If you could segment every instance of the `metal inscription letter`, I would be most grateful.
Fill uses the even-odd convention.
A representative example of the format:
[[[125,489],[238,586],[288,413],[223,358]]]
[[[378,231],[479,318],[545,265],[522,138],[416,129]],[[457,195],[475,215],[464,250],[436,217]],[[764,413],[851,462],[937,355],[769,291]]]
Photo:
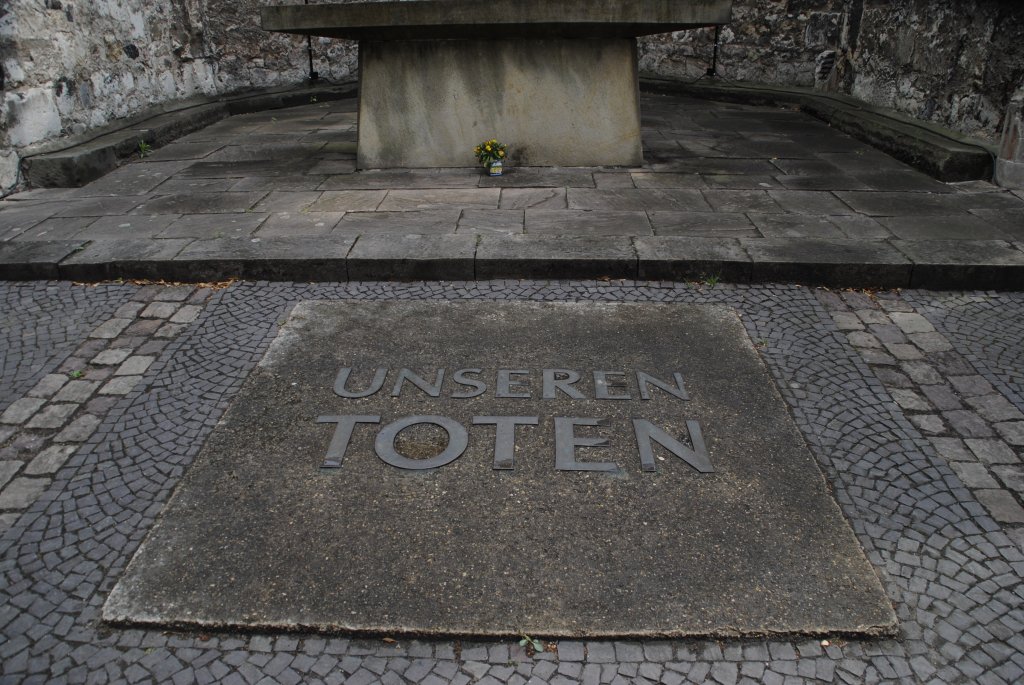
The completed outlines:
[[[482,373],[483,369],[459,369],[453,375],[454,382],[460,385],[475,388],[471,391],[454,392],[451,396],[456,399],[466,399],[476,397],[485,393],[487,389],[487,385],[481,381],[473,378],[468,377],[468,374],[478,374]]]
[[[642,371],[637,371],[636,376],[640,391],[642,400],[650,400],[651,396],[648,384],[652,385],[682,400],[689,400],[688,394],[685,388],[684,381],[681,373],[678,372],[674,373],[675,386],[660,380]]]
[[[530,399],[530,392],[513,392],[524,385],[523,381],[514,380],[513,376],[529,375],[529,371],[520,369],[513,370],[498,369],[497,380],[496,398],[515,398]]]
[[[543,369],[543,399],[555,399],[556,395],[556,391],[560,391],[573,399],[584,399],[584,394],[572,386],[582,378],[576,371],[564,369]]]
[[[351,371],[351,367],[342,367],[338,374],[334,386],[334,393],[344,398],[362,398],[370,396],[374,394],[380,390],[386,378],[388,368],[378,368],[371,384],[366,390],[355,392],[349,391],[346,387]]]
[[[575,447],[602,447],[607,446],[607,440],[603,438],[576,436],[574,430],[576,426],[598,426],[603,425],[601,420],[590,418],[579,418],[555,417],[555,454],[556,469],[566,471],[585,471],[618,472],[618,465],[608,462],[576,462]]]
[[[435,381],[432,385],[414,372],[406,368],[402,368],[396,381],[391,394],[392,397],[399,397],[401,393],[405,381],[408,381],[430,396],[436,398],[440,396],[445,370],[439,368],[436,373]]]
[[[610,388],[623,388],[627,386],[624,380],[626,374],[622,372],[602,371],[594,371],[593,375],[595,386],[595,395],[597,399],[608,400],[628,400],[632,399],[630,395],[614,395],[610,394]],[[618,376],[622,379],[617,381],[610,378]]]
[[[686,423],[693,449],[679,441],[659,427],[644,419],[632,419],[643,471],[653,472],[657,470],[653,453],[652,440],[658,443],[701,473],[710,473],[714,472],[703,438],[699,423],[690,419]]]
[[[340,468],[342,464],[355,425],[359,423],[369,423],[376,424],[380,422],[380,416],[338,415],[318,416],[317,423],[336,423],[337,427],[330,443],[322,468]]]
[[[407,470],[426,470],[445,466],[461,456],[468,446],[468,435],[466,429],[459,423],[449,418],[441,416],[413,416],[398,420],[384,427],[377,435],[374,446],[377,456],[390,465]],[[394,443],[397,436],[404,429],[417,424],[434,424],[444,429],[448,435],[448,445],[444,451],[429,459],[410,459],[400,454],[395,450]]]
[[[494,460],[494,470],[508,470],[513,469],[514,461],[514,449],[515,427],[519,425],[539,425],[539,417],[495,416],[477,416],[471,421],[475,425],[496,425]]]

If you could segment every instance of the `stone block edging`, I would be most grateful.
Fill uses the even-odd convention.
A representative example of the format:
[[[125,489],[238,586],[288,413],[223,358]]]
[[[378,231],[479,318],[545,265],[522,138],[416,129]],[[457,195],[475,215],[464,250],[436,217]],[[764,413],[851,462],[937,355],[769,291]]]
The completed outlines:
[[[408,236],[382,236],[199,240],[177,243],[174,250],[147,251],[143,240],[135,251],[124,241],[29,241],[0,244],[0,272],[9,280],[66,279],[84,282],[123,279],[159,279],[194,282],[234,279],[313,282],[387,280],[482,280],[532,278],[551,279],[626,279],[750,283],[782,281],[835,287],[1024,290],[1024,252],[1020,245],[998,240],[868,242],[830,239],[764,239],[598,236]]]

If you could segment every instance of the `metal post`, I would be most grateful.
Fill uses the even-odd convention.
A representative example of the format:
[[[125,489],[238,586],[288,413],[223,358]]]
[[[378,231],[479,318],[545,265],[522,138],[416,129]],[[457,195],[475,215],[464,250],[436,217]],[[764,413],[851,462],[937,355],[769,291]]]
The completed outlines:
[[[714,32],[714,40],[712,60],[711,65],[707,71],[707,76],[711,78],[717,78],[717,69],[721,27],[716,24]]]
[[[307,48],[309,64],[309,77],[310,81],[316,81],[319,75],[314,69],[313,56],[312,39],[311,35],[307,35]],[[304,0],[304,4],[308,5],[310,0]]]

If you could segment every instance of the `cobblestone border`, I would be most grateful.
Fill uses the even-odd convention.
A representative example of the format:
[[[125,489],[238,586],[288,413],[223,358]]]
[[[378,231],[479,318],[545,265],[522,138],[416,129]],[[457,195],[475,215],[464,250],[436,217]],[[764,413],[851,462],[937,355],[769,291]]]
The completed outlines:
[[[54,373],[43,375],[25,395],[11,403],[0,415],[0,444],[4,444],[4,458],[0,463],[0,530],[7,527],[50,486],[53,476],[65,462],[95,431],[118,397],[131,392],[168,342],[182,332],[199,314],[210,292],[190,286],[174,287],[151,286],[133,291],[132,287],[121,288],[120,295],[129,295],[132,299],[120,305],[111,316],[94,328],[70,355],[66,355]],[[31,459],[20,459],[23,452]],[[67,297],[70,302],[81,298]]]
[[[906,298],[945,335],[955,348],[971,362],[982,376],[996,387],[1019,409],[1024,410],[1024,293],[973,292],[969,293],[937,293],[926,291],[907,291]]]
[[[900,409],[810,290],[793,286],[695,288],[682,284],[492,282],[438,284],[317,286],[253,283],[218,292],[191,328],[166,348],[133,391],[117,402],[95,433],[57,474],[53,484],[1,539],[0,658],[5,682],[71,681],[417,683],[460,682],[688,682],[747,683],[895,681],[1009,683],[1024,677],[1024,616],[1021,593],[1024,556]],[[778,640],[611,642],[560,642],[530,659],[515,644],[361,640],[303,635],[208,635],[108,629],[97,621],[103,601],[189,463],[272,338],[288,307],[301,299],[499,299],[648,301],[727,304],[738,310],[896,608],[903,632],[899,640]]]
[[[48,369],[52,369],[71,352],[85,333],[104,320],[134,292],[131,286],[81,286],[65,282],[34,281],[21,283],[0,282],[0,322],[2,326],[2,340],[0,344],[0,413],[42,378]]]
[[[840,298],[828,292],[818,295],[840,329],[846,331],[849,341],[857,348],[912,423],[929,438],[935,448],[995,519],[1005,525],[1012,538],[1024,542],[1024,509],[1020,502],[1024,489],[1024,469],[1021,464],[1024,447],[1024,411],[1015,387],[1024,377],[1024,299],[1014,307],[1014,296],[999,301],[993,296],[963,294],[942,298],[944,305],[921,308],[940,321],[948,320],[958,333],[955,337],[938,330],[928,318],[916,312],[911,304],[888,293],[875,296],[850,291]]]

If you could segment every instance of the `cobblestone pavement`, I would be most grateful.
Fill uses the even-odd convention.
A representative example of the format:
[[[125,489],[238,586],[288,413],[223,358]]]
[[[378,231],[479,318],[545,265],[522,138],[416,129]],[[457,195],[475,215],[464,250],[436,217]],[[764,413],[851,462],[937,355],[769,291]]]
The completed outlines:
[[[615,282],[511,282],[318,285],[240,283],[219,291],[127,286],[105,321],[77,330],[79,348],[97,356],[132,347],[129,357],[103,366],[83,352],[70,367],[58,354],[39,375],[120,368],[133,357],[151,358],[131,369],[131,388],[113,398],[95,427],[0,538],[0,658],[3,682],[442,683],[446,682],[729,683],[869,682],[1014,683],[1024,678],[1024,557],[1020,545],[1021,482],[1003,467],[1018,468],[1023,451],[1020,348],[1012,336],[1022,320],[1021,298],[990,293],[893,293],[837,292],[789,286],[742,286]],[[560,641],[531,657],[509,641],[391,640],[306,635],[212,634],[134,629],[104,625],[98,619],[103,602],[185,471],[294,303],[306,299],[390,299],[401,298],[645,301],[724,304],[737,309],[897,611],[901,634],[895,639],[856,639],[834,636],[632,642]],[[42,403],[15,427],[20,431],[48,411]],[[74,287],[33,284],[71,299]],[[28,354],[24,363],[39,365],[38,356]],[[111,338],[88,338],[101,330]]]
[[[0,297],[3,327],[0,348],[0,411],[4,410],[38,381],[43,373],[65,357],[78,343],[84,332],[101,323],[122,301],[131,296],[131,288],[103,286],[79,287],[66,283],[0,283]]]
[[[9,317],[12,343],[7,353],[13,358],[11,385],[4,378],[4,390],[16,393],[23,375],[36,383],[22,396],[9,403],[0,415],[0,458],[0,527],[5,528],[51,484],[52,478],[71,454],[92,435],[118,398],[131,392],[164,347],[198,316],[210,292],[188,286],[173,288],[156,286],[138,289],[133,286],[89,288],[78,286],[36,284],[10,287]],[[110,306],[131,297],[110,314]],[[44,362],[33,362],[32,355],[43,355]],[[53,372],[44,374],[40,369],[48,366]],[[83,304],[94,309],[82,311]]]

